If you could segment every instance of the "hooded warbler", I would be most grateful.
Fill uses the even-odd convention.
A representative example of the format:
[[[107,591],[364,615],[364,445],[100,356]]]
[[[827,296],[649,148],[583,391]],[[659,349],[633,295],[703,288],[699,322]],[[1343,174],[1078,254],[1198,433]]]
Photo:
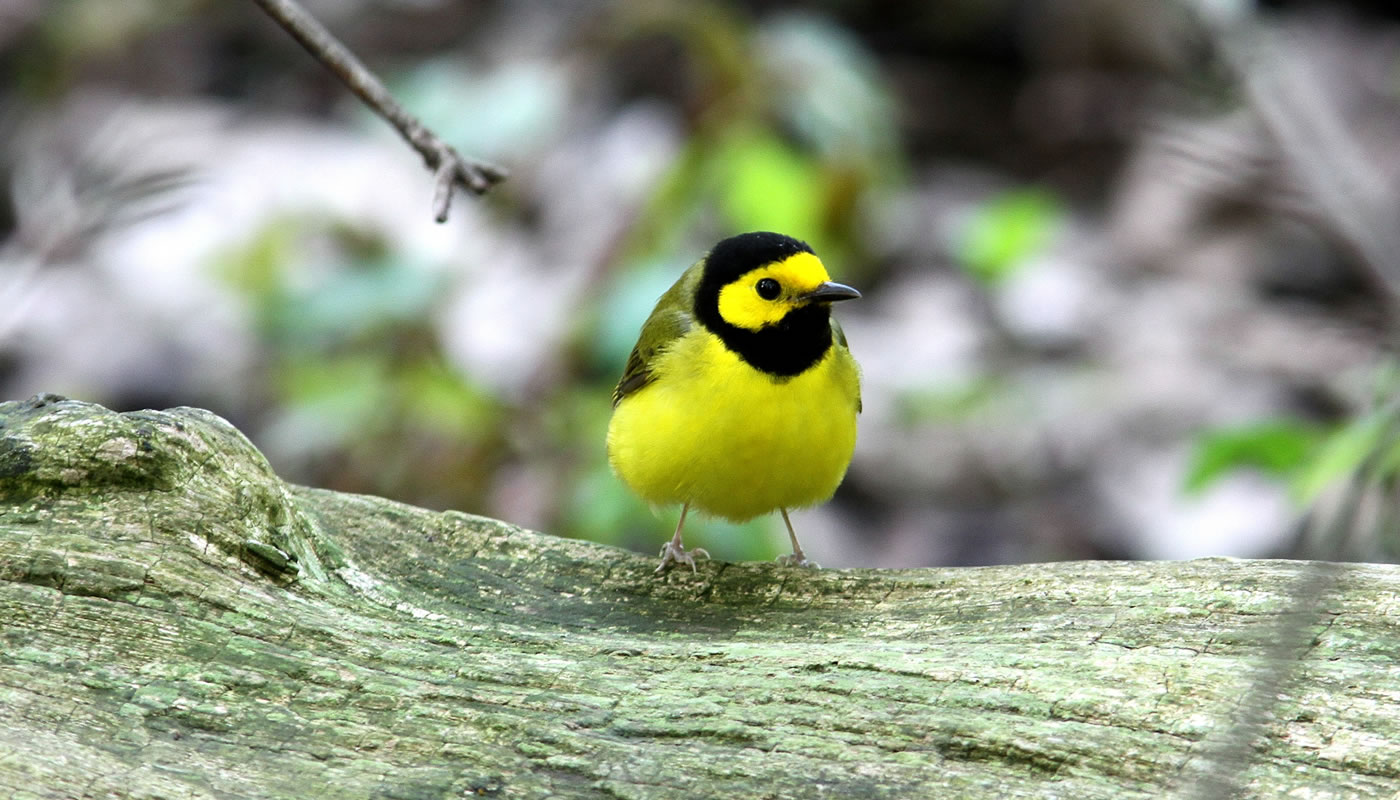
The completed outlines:
[[[694,554],[709,556],[703,549],[684,550],[681,536],[687,512],[692,509],[738,522],[777,510],[782,513],[794,552],[779,559],[787,564],[811,567],[793,530],[787,509],[821,504],[832,496],[850,464],[856,438],[856,417],[861,408],[859,368],[829,307],[832,302],[860,297],[855,289],[833,281],[807,243],[776,233],[754,231],[722,240],[663,294],[643,326],[614,394],[606,447],[613,471],[642,498],[654,505],[681,504],[681,516],[671,540],[663,547],[657,573],[678,562],[695,569]]]

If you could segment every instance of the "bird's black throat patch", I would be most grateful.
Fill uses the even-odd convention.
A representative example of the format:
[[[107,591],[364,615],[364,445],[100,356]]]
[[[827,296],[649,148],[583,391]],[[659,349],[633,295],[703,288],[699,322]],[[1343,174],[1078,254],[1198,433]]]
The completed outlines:
[[[778,324],[755,331],[740,328],[724,321],[718,312],[716,291],[705,303],[703,291],[697,297],[696,314],[704,326],[720,338],[728,348],[753,367],[775,377],[786,378],[800,374],[818,363],[826,354],[832,344],[829,304],[815,303],[790,311]]]

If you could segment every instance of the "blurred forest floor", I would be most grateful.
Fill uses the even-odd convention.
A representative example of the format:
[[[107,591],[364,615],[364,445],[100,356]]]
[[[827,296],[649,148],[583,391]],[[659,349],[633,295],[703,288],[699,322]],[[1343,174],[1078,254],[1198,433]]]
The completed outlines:
[[[196,0],[0,0],[0,399],[51,391],[123,409],[197,404],[231,419],[290,481],[488,515],[536,529],[655,551],[669,534],[676,510],[653,514],[608,472],[603,447],[612,385],[654,299],[714,241],[742,230],[775,229],[809,241],[834,275],[866,296],[837,310],[864,371],[864,408],[855,463],[832,504],[794,515],[810,555],[827,566],[977,564],[1073,558],[1288,554],[1317,502],[1362,504],[1347,481],[1364,468],[1377,477],[1363,514],[1378,533],[1393,532],[1396,378],[1389,357],[1400,184],[1400,10],[1387,3],[1270,3],[1138,0],[960,0],[948,3],[524,3],[433,0],[307,0],[307,7],[383,78],[403,104],[463,153],[505,165],[511,177],[483,199],[459,198],[446,225],[431,221],[431,177],[414,154],[251,2]],[[784,550],[780,522],[764,518],[742,526],[697,521],[687,539],[724,559],[770,558]],[[1388,558],[1383,535],[1329,554],[1337,557]]]

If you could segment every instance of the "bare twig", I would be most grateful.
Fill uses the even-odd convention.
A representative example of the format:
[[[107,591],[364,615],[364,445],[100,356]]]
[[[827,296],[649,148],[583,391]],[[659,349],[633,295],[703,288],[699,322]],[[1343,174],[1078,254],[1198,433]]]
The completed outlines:
[[[396,127],[405,140],[421,154],[427,166],[435,174],[434,212],[437,222],[444,222],[448,216],[454,184],[476,195],[483,194],[507,175],[502,168],[465,158],[408,112],[393,98],[383,83],[322,25],[294,0],[254,0],[257,4],[334,73],[371,108]]]

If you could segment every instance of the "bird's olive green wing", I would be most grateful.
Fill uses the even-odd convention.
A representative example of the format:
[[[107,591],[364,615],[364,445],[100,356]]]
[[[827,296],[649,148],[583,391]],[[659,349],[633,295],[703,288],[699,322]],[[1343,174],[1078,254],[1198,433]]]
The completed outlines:
[[[615,408],[623,398],[649,384],[654,378],[652,369],[656,358],[695,324],[692,311],[703,262],[693,266],[660,298],[643,326],[637,342],[630,354],[626,366],[613,394],[613,405]]]
[[[836,318],[832,315],[830,322],[834,343],[849,352],[848,342],[843,330]],[[858,414],[863,410],[863,403],[858,393],[856,399],[856,408]]]

